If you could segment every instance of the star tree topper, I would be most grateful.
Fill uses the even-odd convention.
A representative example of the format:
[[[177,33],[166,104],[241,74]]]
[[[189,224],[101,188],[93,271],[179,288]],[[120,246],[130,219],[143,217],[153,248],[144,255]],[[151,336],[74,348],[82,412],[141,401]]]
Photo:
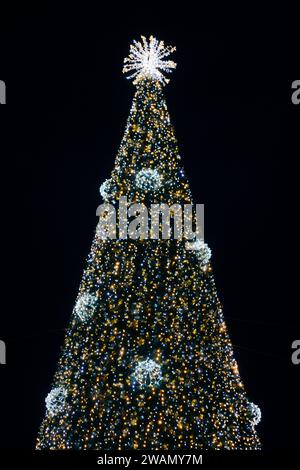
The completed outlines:
[[[150,78],[154,80],[157,80],[163,84],[169,83],[169,81],[162,72],[167,73],[171,73],[176,67],[176,63],[171,60],[166,60],[163,58],[167,57],[176,50],[176,47],[169,46],[165,46],[163,41],[160,41],[152,36],[151,35],[148,42],[144,36],[140,36],[142,41],[134,41],[130,46],[130,51],[129,56],[124,59],[123,73],[134,72],[126,78],[130,79],[134,79],[133,83],[136,84],[142,79],[146,78]]]

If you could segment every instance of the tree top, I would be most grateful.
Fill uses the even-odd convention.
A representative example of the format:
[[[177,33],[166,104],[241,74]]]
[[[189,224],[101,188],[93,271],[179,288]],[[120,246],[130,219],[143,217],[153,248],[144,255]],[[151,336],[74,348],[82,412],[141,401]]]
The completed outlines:
[[[124,60],[123,74],[131,73],[126,77],[129,79],[133,79],[133,83],[137,84],[142,80],[146,78],[158,81],[164,85],[170,81],[165,77],[164,73],[171,73],[173,68],[174,70],[177,64],[173,61],[164,59],[177,49],[176,47],[170,46],[165,46],[164,42],[157,39],[152,36],[151,35],[148,41],[144,36],[141,36],[141,41],[134,40],[130,47],[130,53]]]

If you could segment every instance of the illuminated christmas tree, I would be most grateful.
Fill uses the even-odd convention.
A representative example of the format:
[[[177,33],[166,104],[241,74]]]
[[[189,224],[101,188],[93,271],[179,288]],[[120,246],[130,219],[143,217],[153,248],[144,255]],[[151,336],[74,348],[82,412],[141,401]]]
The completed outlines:
[[[103,221],[109,214],[104,210],[101,214],[51,390],[46,399],[46,415],[39,430],[37,449],[169,449],[260,449],[260,443],[254,427],[260,420],[260,409],[248,400],[239,373],[217,295],[210,261],[211,251],[202,240],[146,238],[133,239],[120,234],[114,239],[103,233]],[[176,64],[166,59],[174,49],[151,37],[148,42],[143,36],[141,42],[134,42],[124,66],[124,73],[130,72],[136,86],[136,91],[125,131],[111,176],[99,189],[105,202],[116,208],[121,197],[126,197],[130,203],[143,203],[190,204],[192,200],[188,182],[185,175],[163,93],[164,86],[168,81],[164,74],[175,68]]]

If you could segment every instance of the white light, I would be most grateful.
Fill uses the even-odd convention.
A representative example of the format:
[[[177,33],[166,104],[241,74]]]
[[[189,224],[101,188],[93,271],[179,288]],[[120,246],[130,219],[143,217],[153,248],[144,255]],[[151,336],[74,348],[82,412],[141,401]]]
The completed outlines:
[[[260,409],[259,406],[253,403],[249,403],[251,404],[249,405],[252,419],[252,423],[255,427],[261,420],[262,414]]]
[[[147,169],[143,169],[138,172],[136,176],[136,183],[137,187],[143,190],[147,191],[151,191],[151,190],[155,191],[160,188],[162,183],[162,179],[159,173],[156,169],[152,169],[148,168]]]
[[[89,319],[90,317],[95,311],[97,304],[97,297],[91,294],[87,293],[83,293],[83,294],[79,296],[77,300],[74,308],[74,312],[81,321],[83,322]]]
[[[109,199],[113,196],[114,192],[114,185],[112,180],[111,178],[106,180],[102,183],[102,184],[99,189],[100,194],[104,201],[109,201]]]
[[[164,59],[177,49],[170,46],[165,47],[164,42],[158,40],[151,35],[148,42],[144,36],[141,36],[142,42],[133,41],[133,45],[130,46],[130,53],[128,57],[124,59],[123,73],[134,72],[126,78],[133,78],[135,79],[133,83],[136,84],[140,79],[147,78],[160,81],[162,83],[168,83],[168,81],[161,71],[169,73],[176,67],[176,63],[173,61]]]
[[[50,391],[45,400],[46,404],[46,408],[48,412],[50,415],[54,415],[63,411],[65,408],[67,393],[67,391],[62,387],[56,387]]]
[[[199,261],[201,266],[203,266],[207,265],[210,259],[212,254],[211,250],[206,243],[202,240],[198,239],[199,240],[188,242],[186,242],[185,246],[186,250],[189,250],[194,251]]]
[[[133,380],[138,383],[138,385],[143,387],[150,386],[158,386],[162,379],[161,370],[161,366],[151,359],[147,359],[139,362],[136,367],[132,375]]]

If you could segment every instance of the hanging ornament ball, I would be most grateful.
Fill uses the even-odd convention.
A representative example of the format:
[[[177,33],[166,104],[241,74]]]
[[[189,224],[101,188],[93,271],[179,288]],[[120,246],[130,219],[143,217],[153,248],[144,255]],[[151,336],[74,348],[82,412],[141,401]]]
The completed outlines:
[[[107,202],[112,199],[116,191],[116,189],[114,181],[113,181],[112,178],[105,180],[102,184],[99,189],[100,194],[104,201]]]
[[[151,359],[147,358],[147,359],[140,361],[136,366],[132,376],[134,383],[136,383],[141,387],[146,387],[151,386],[155,387],[159,385],[162,379],[161,366],[157,363]]]
[[[54,415],[62,412],[65,408],[66,404],[67,392],[65,388],[60,386],[55,388],[54,388],[50,391],[45,400],[47,410],[50,415]]]
[[[75,305],[74,310],[75,315],[79,318],[80,321],[84,322],[88,320],[94,313],[96,309],[97,305],[97,298],[96,296],[86,292],[86,293],[81,294],[78,298]]]
[[[154,191],[154,192],[158,190],[161,186],[162,184],[162,180],[161,176],[158,171],[159,170],[148,168],[140,170],[137,174],[135,179],[136,183],[136,186],[141,190],[147,192]]]
[[[251,420],[253,425],[256,426],[261,420],[262,415],[259,406],[253,403],[250,403],[249,407],[251,416]]]
[[[200,263],[200,266],[204,267],[208,264],[212,254],[211,250],[207,244],[202,240],[198,239],[199,240],[188,242],[186,242],[185,246],[187,251],[188,250],[194,251],[194,252],[198,259]]]

